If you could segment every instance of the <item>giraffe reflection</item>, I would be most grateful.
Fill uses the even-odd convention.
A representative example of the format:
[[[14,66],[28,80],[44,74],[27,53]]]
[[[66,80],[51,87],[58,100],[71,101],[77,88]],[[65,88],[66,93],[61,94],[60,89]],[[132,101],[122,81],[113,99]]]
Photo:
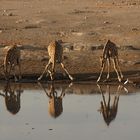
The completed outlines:
[[[14,86],[12,90],[11,85],[11,83],[9,82],[7,82],[5,86],[4,90],[3,92],[5,93],[0,93],[0,95],[4,97],[5,99],[5,104],[7,109],[10,113],[14,115],[18,113],[20,109],[20,100],[21,92],[24,92],[21,90],[21,86],[19,83],[18,88],[17,90],[14,83]]]
[[[49,114],[53,117],[56,118],[62,114],[63,110],[63,98],[65,95],[65,91],[67,87],[62,88],[60,95],[58,95],[58,91],[56,90],[54,82],[52,82],[49,88],[49,90],[47,90],[40,82],[39,84],[43,89],[45,92],[49,99],[48,110]]]
[[[119,93],[117,93],[121,90],[122,86],[119,85],[116,92],[114,97],[112,101],[112,105],[110,102],[111,102],[110,90],[110,86],[108,85],[107,84],[106,93],[108,93],[108,101],[106,101],[105,96],[100,85],[97,85],[102,96],[103,101],[101,101],[101,106],[99,110],[102,114],[104,120],[107,125],[108,125],[108,127],[112,120],[113,121],[116,117],[118,109],[119,97]]]

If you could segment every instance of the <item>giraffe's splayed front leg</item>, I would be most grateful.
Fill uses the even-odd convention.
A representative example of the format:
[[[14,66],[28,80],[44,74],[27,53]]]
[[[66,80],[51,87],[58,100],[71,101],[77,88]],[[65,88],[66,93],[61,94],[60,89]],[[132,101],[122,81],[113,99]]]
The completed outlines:
[[[120,74],[121,79],[125,78],[124,77],[122,73],[120,73]]]
[[[39,82],[42,78],[44,76],[42,75],[41,75],[38,79]]]
[[[118,78],[119,82],[123,81],[122,80],[119,75]]]
[[[74,79],[73,78],[69,73],[63,63],[61,63],[61,66],[62,68],[66,73],[69,77],[71,81],[72,80],[73,82]]]
[[[101,78],[99,77],[97,80],[97,82],[99,82]]]
[[[48,71],[50,75],[52,82],[54,80],[55,72],[53,71],[52,73],[50,70]]]
[[[74,79],[70,74],[69,77],[72,82]]]

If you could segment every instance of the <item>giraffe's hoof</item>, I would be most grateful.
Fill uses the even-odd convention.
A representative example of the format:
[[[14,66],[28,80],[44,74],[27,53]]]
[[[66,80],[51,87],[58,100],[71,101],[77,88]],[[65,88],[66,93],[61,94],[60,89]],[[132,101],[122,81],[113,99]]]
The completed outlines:
[[[71,76],[69,76],[70,80],[73,81],[75,79]]]
[[[36,80],[40,81],[42,78],[43,77],[40,77]]]

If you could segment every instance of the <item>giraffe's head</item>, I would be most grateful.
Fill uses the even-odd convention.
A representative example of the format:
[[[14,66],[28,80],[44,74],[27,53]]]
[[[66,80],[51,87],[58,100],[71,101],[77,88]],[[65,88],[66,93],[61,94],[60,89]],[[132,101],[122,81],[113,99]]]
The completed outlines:
[[[60,97],[56,97],[52,96],[54,97],[50,98],[49,103],[49,113],[52,117],[57,118],[59,116],[60,116],[63,111],[62,99],[61,95]]]

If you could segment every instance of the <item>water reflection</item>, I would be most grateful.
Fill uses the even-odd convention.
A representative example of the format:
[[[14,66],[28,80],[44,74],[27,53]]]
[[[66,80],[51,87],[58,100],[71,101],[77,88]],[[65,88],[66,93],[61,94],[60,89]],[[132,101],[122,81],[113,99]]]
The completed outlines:
[[[138,140],[140,126],[138,122],[140,121],[140,111],[136,108],[140,108],[140,88],[135,88],[129,84],[125,85],[126,88],[116,85],[118,84],[109,83],[110,85],[107,83],[98,86],[93,83],[75,83],[69,88],[68,83],[58,83],[56,80],[55,83],[42,83],[41,87],[36,83],[16,83],[7,83],[1,82],[0,87],[0,91],[2,96],[0,98],[0,107],[1,138],[6,140],[11,139],[11,140],[20,138],[21,139],[32,139],[36,140],[42,138],[46,139],[46,137],[49,139],[57,139],[61,136],[61,140],[69,139],[73,139],[77,138],[82,140],[86,139],[90,139],[91,136],[98,140],[101,139],[120,139],[126,139],[130,138],[129,140],[136,137]],[[22,92],[21,87],[24,91],[23,95]],[[97,111],[99,108],[100,112]],[[11,113],[16,115],[11,115]]]
[[[21,90],[21,84],[19,83],[17,87],[14,83],[14,85],[11,89],[11,85],[10,81],[6,83],[4,87],[3,93],[0,93],[1,96],[4,97],[5,101],[5,105],[7,109],[10,113],[14,115],[18,113],[20,109],[21,105],[20,106],[21,100],[20,102],[21,92],[22,94],[23,90]]]
[[[40,86],[44,91],[49,99],[48,107],[48,111],[51,116],[55,118],[56,118],[62,114],[63,110],[63,99],[65,95],[65,92],[68,86],[62,87],[61,86],[61,91],[59,95],[58,90],[57,91],[54,83],[53,81],[51,84],[47,85],[48,87],[49,88],[45,88],[45,85],[44,85],[39,82],[38,84],[40,85]]]
[[[86,103],[85,98],[87,98],[87,100],[92,100],[91,102],[96,102],[94,101],[97,97],[98,98],[97,103],[100,102],[100,107],[99,111],[102,115],[105,122],[108,125],[116,118],[118,110],[118,107],[120,95],[132,95],[132,93],[140,92],[139,91],[139,89],[136,89],[130,86],[129,87],[127,86],[125,87],[121,85],[105,85],[107,84],[102,85],[98,85],[90,83],[91,84],[70,84],[70,85],[66,83],[61,84],[53,82],[44,84],[39,83],[39,87],[37,83],[32,84],[30,83],[26,84],[22,83],[22,88],[21,90],[21,83],[12,83],[8,82],[6,83],[2,83],[0,86],[0,94],[5,100],[5,105],[7,109],[10,113],[14,115],[18,113],[21,107],[21,94],[23,91],[22,89],[24,89],[24,93],[34,93],[32,94],[24,94],[23,98],[22,99],[25,98],[26,102],[23,101],[23,107],[27,102],[27,100],[31,100],[31,96],[38,96],[38,98],[41,98],[41,94],[35,95],[34,92],[38,93],[43,91],[43,93],[45,93],[49,100],[48,103],[48,111],[50,115],[54,118],[56,118],[60,116],[63,112],[64,105],[66,106],[65,108],[67,109],[67,103],[63,104],[63,100],[65,96],[69,94],[69,99],[67,97],[66,101],[72,99],[70,98],[79,98],[79,100],[83,100],[81,98],[82,94]],[[99,95],[97,96],[90,96],[84,96],[86,95]],[[79,102],[74,103],[78,105]],[[43,99],[39,101],[43,102]],[[100,101],[100,97],[102,98],[101,101]],[[99,107],[97,106],[96,111]],[[72,95],[75,94],[76,96]]]
[[[106,94],[108,94],[107,97],[108,95],[108,100],[106,100],[106,98],[105,94],[104,94],[102,89],[100,85],[97,85],[100,92],[102,96],[102,101],[100,103],[101,106],[99,110],[102,115],[105,122],[108,126],[109,126],[112,121],[115,120],[118,110],[118,106],[120,95],[121,94],[119,94],[122,89],[124,89],[125,92],[129,92],[128,91],[124,86],[120,85],[117,88],[116,93],[115,91],[114,95],[111,95],[114,97],[111,97],[110,90],[110,85],[107,85],[106,88]],[[111,103],[112,101],[112,105]]]

